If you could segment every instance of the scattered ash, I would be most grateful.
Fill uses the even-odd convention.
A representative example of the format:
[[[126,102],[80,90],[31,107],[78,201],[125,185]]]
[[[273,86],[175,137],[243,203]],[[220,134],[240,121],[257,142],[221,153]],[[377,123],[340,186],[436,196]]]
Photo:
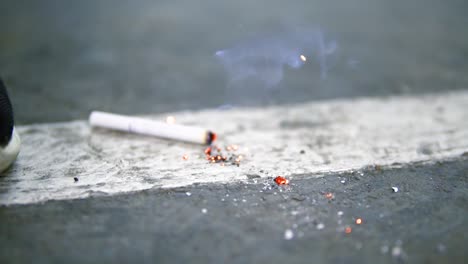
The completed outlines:
[[[402,241],[406,239],[404,234],[400,237],[403,224],[401,216],[395,212],[395,207],[389,208],[382,206],[383,196],[389,195],[393,201],[401,201],[406,198],[399,195],[404,189],[407,178],[402,176],[390,183],[385,181],[388,175],[399,175],[380,165],[374,165],[362,169],[343,172],[326,174],[327,177],[313,178],[294,175],[279,176],[272,170],[262,168],[249,171],[245,179],[235,184],[223,184],[226,193],[212,193],[208,189],[204,196],[215,195],[217,204],[212,204],[226,209],[226,214],[231,218],[251,224],[249,228],[262,230],[264,224],[268,230],[273,225],[278,228],[272,230],[277,238],[294,241],[299,240],[315,240],[319,237],[330,239],[343,246],[367,252],[374,251],[397,263],[407,262],[412,255],[411,247],[405,247]],[[216,146],[212,146],[205,151],[206,159],[211,163],[219,163],[234,160],[240,155],[232,146],[223,148]],[[439,255],[448,254],[451,249],[449,245],[442,242],[432,243],[432,249]],[[382,240],[366,241],[367,236],[376,230],[382,230],[382,236],[377,237]],[[218,212],[210,209],[209,199],[201,197],[203,202],[208,201],[207,210],[218,218]],[[224,160],[218,162],[218,155]],[[406,216],[402,218],[406,221]]]
[[[229,145],[224,148],[216,145],[211,145],[205,149],[204,153],[207,160],[211,163],[218,163],[222,165],[220,166],[231,165],[239,166],[245,156],[237,152],[239,149],[238,145]]]

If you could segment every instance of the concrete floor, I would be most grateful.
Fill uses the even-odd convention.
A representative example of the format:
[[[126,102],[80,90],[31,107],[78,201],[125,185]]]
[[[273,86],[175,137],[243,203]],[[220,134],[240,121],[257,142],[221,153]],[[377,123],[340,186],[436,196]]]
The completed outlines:
[[[235,1],[230,3],[208,0],[195,3],[191,1],[76,1],[72,3],[50,0],[39,2],[9,0],[0,2],[0,74],[9,86],[18,124],[39,123],[85,119],[91,110],[97,109],[128,114],[146,114],[187,109],[210,108],[225,104],[249,105],[280,104],[324,99],[403,94],[422,94],[468,88],[468,34],[464,33],[468,22],[466,1],[395,1],[353,0],[338,4],[331,1],[258,1]],[[467,161],[466,153],[453,159],[424,164],[402,164],[401,168],[374,168],[330,174],[318,179],[295,174],[289,188],[269,187],[272,179],[252,179],[244,183],[196,185],[168,190],[157,189],[122,195],[75,200],[49,201],[41,204],[0,206],[0,263],[49,263],[182,262],[205,263],[234,262],[287,263],[465,263],[468,219]],[[299,70],[287,70],[284,80],[276,90],[266,92],[250,87],[228,88],[223,68],[212,57],[213,53],[249,36],[284,25],[320,25],[331,39],[336,39],[340,48],[327,80],[320,80],[316,64],[312,63]],[[360,216],[365,223],[358,226],[353,221]],[[335,197],[330,200],[323,196],[330,191]],[[391,186],[399,186],[399,192],[393,194]],[[353,227],[351,234],[344,234],[347,226]],[[347,62],[359,61],[355,68]]]

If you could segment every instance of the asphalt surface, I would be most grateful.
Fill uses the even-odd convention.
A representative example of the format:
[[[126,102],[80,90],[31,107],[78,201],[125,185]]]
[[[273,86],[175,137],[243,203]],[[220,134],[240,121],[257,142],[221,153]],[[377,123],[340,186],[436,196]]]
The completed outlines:
[[[51,201],[38,205],[0,207],[0,262],[5,263],[130,263],[325,263],[465,263],[467,256],[466,248],[468,220],[467,216],[468,164],[466,155],[457,160],[426,164],[408,164],[401,168],[371,167],[358,171],[327,175],[317,179],[302,175],[291,176],[289,185],[279,187],[270,179],[258,179],[253,175],[242,183],[198,185],[181,188],[162,190],[158,189],[108,197],[97,197],[79,200]],[[345,233],[345,227],[351,227],[351,233]],[[363,219],[360,225],[355,223],[358,218]],[[398,192],[393,192],[392,187],[398,187]],[[327,198],[327,193],[332,193],[332,198]]]
[[[229,3],[214,1],[79,1],[69,2],[49,0],[38,2],[8,0],[0,2],[0,74],[9,87],[18,124],[27,124],[85,119],[91,110],[96,109],[127,114],[149,114],[169,111],[218,107],[225,104],[242,105],[281,104],[323,99],[402,94],[420,94],[468,88],[468,35],[466,31],[468,6],[466,1],[386,1],[356,0],[338,4],[330,1],[255,1],[236,1]],[[403,164],[401,168],[371,168],[360,171],[326,175],[318,179],[302,175],[294,176],[289,187],[271,187],[272,180],[249,179],[244,183],[197,185],[176,189],[157,189],[122,195],[90,198],[81,200],[49,201],[42,204],[0,206],[0,263],[65,263],[166,262],[217,263],[226,261],[272,263],[390,263],[397,262],[420,263],[466,263],[468,162],[465,154],[450,161],[441,161],[430,164]],[[252,34],[271,32],[285,24],[290,27],[297,25],[320,25],[329,39],[335,39],[340,47],[326,80],[322,80],[316,64],[312,63],[298,70],[287,69],[283,80],[275,90],[264,91],[250,87],[228,87],[222,66],[212,57],[215,51],[228,47]],[[354,223],[358,216],[364,221],[360,226]],[[332,192],[334,199],[325,198],[326,192]],[[352,228],[350,235],[344,232],[347,226]],[[391,187],[399,187],[395,194]]]
[[[456,0],[448,2],[435,0],[395,1],[353,0],[340,3],[316,0],[283,1],[275,0],[222,2],[207,0],[195,3],[187,0],[171,1],[97,1],[85,0],[72,3],[53,0],[37,2],[9,0],[0,2],[0,73],[10,88],[18,124],[86,119],[90,111],[95,109],[126,114],[149,114],[188,109],[211,108],[226,104],[245,105],[277,104],[343,97],[376,96],[399,94],[415,94],[468,88],[467,63],[468,35],[466,31],[468,6],[466,1]],[[276,35],[281,28],[293,29],[308,27],[322,27],[326,40],[336,40],[339,49],[329,59],[328,79],[322,80],[316,59],[311,55],[308,64],[299,69],[286,68],[283,80],[276,89],[266,92],[252,85],[229,86],[224,69],[214,56],[215,51],[231,47],[253,36]],[[256,49],[259,43],[253,42],[246,46]]]

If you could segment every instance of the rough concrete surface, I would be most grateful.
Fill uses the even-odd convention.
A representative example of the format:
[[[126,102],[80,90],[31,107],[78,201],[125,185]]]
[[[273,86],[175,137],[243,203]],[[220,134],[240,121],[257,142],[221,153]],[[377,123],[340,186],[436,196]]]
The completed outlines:
[[[54,124],[31,125],[18,128],[23,138],[23,148],[16,164],[0,181],[0,204],[7,204],[40,202],[52,199],[69,199],[141,190],[155,187],[166,188],[186,185],[198,182],[227,182],[244,179],[250,175],[266,176],[314,173],[314,177],[319,177],[325,172],[357,169],[374,164],[385,165],[458,156],[468,150],[468,92],[454,92],[443,95],[428,95],[420,97],[393,97],[382,99],[343,100],[278,107],[237,109],[224,111],[208,110],[195,113],[185,112],[173,114],[178,122],[205,127],[218,133],[220,147],[236,143],[240,148],[235,152],[243,157],[240,167],[227,163],[223,166],[208,163],[204,155],[204,147],[141,136],[91,129],[85,121]],[[152,118],[165,120],[165,115]],[[189,159],[183,160],[184,154]]]

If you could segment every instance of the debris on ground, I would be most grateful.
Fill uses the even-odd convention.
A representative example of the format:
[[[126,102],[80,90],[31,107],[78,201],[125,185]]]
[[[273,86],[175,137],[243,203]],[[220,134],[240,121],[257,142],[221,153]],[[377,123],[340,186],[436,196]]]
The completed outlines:
[[[287,240],[291,240],[294,236],[294,234],[292,230],[290,229],[286,229],[284,233],[284,239]]]
[[[223,151],[223,148],[216,145],[212,145],[208,147],[204,150],[204,151],[206,159],[211,163],[220,163],[222,167],[223,166],[227,164],[240,166],[241,161],[245,158],[242,154],[238,154],[237,151],[240,147],[237,145],[230,145],[226,146]]]
[[[345,232],[346,234],[350,234],[352,232],[352,228],[349,226],[348,225],[345,229]]]

